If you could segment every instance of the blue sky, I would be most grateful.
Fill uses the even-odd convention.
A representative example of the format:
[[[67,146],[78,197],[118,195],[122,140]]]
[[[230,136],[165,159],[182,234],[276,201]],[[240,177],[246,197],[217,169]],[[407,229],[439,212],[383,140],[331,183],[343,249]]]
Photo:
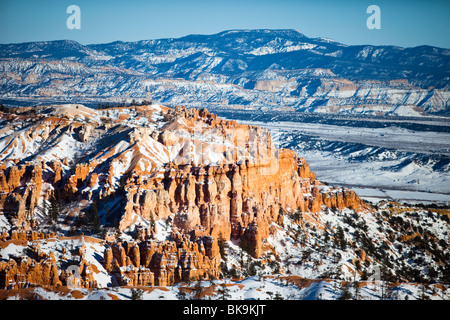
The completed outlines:
[[[112,42],[117,40],[130,41],[175,37],[179,37],[190,34],[211,34],[230,29],[295,29],[310,37],[327,37],[346,44],[383,44],[410,47],[420,45],[429,45],[450,48],[450,0],[431,0],[427,1],[409,0],[319,0],[313,1],[291,0],[230,0],[226,1],[206,0],[176,0],[156,1],[132,0],[126,1],[108,0],[38,0],[34,1],[14,0],[0,0],[0,43],[71,39],[83,44]],[[381,8],[381,30],[369,30],[366,26],[366,21],[369,16],[366,12],[367,7],[373,3]],[[69,30],[66,25],[66,21],[69,16],[66,12],[67,6],[74,4],[81,8],[81,30]]]

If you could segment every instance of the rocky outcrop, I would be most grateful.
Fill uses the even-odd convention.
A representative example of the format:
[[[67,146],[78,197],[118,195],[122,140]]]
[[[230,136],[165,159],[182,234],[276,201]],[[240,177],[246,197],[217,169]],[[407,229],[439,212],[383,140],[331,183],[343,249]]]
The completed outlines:
[[[196,279],[213,279],[219,277],[220,273],[220,256],[217,243],[213,238],[209,237],[200,238],[193,242],[182,237],[175,240],[169,241],[159,242],[152,240],[138,242],[130,242],[114,243],[106,247],[104,254],[104,265],[106,270],[114,275],[118,281],[120,285],[131,285],[135,286],[144,285],[155,285],[166,286],[181,281],[186,281]]]
[[[15,165],[8,167],[0,167],[0,180],[7,181],[6,185],[1,183],[0,200],[0,206],[7,217],[12,220],[15,225],[23,227],[32,227],[34,218],[34,210],[38,205],[42,198],[43,174],[43,162],[38,162],[21,165]]]
[[[34,233],[16,232],[11,235],[10,241],[24,241],[29,244],[26,250],[26,256],[15,257],[11,258],[7,261],[0,261],[0,288],[5,289],[20,289],[39,286],[51,286],[55,287],[64,285],[69,287],[90,288],[97,288],[97,283],[93,275],[93,271],[91,265],[84,257],[83,248],[80,248],[80,258],[78,263],[72,263],[61,270],[53,252],[49,254],[42,251],[38,242],[33,242],[34,240],[43,239],[47,239],[54,235],[50,234]]]
[[[23,259],[17,262],[16,260],[11,259],[7,262],[0,262],[0,287],[8,289],[20,289],[35,286],[57,286],[62,284],[58,275],[58,269],[54,257],[40,260],[39,261],[29,258]]]
[[[0,169],[0,205],[11,224],[29,230],[35,227],[46,213],[44,208],[51,198],[59,198],[60,206],[76,202],[83,205],[73,209],[72,216],[86,217],[93,203],[102,203],[102,222],[112,225],[115,218],[121,231],[141,232],[137,226],[142,223],[147,227],[155,221],[166,220],[195,243],[206,237],[244,240],[250,252],[257,258],[262,254],[262,243],[269,235],[269,225],[282,219],[282,212],[303,211],[319,212],[323,206],[340,209],[348,207],[357,210],[363,209],[364,205],[357,195],[349,190],[333,189],[321,184],[310,170],[307,161],[290,150],[275,148],[269,132],[262,128],[221,119],[204,109],[189,109],[182,107],[171,109],[158,106],[141,106],[137,108],[110,108],[105,111],[92,110],[78,105],[65,105],[61,107],[49,107],[43,111],[53,117],[39,119],[28,127],[26,136],[34,136],[35,141],[27,147],[34,150],[29,162],[3,163]],[[138,269],[143,266],[153,272],[154,281],[149,274],[146,281],[162,283],[184,278],[183,274],[161,275],[144,264],[128,263],[115,253],[116,273],[131,265]],[[81,144],[84,153],[70,159],[58,152],[66,140],[73,144]],[[142,240],[154,240],[158,229],[152,226],[137,237]],[[102,123],[104,115],[114,115],[114,125]],[[42,141],[42,154],[35,150],[36,140]],[[20,143],[25,144],[24,134],[14,134]],[[138,252],[130,256],[127,250],[125,256],[136,262]],[[74,220],[71,216],[63,220],[68,223]],[[89,122],[82,123],[83,117],[89,117]],[[52,145],[46,141],[60,141]],[[170,246],[161,251],[172,250]],[[65,141],[60,137],[66,134]]]
[[[48,233],[41,232],[33,230],[27,230],[29,231],[23,230],[11,230],[10,233],[9,239],[12,240],[18,240],[31,241],[43,239],[47,239],[55,237],[55,233],[54,232]],[[6,238],[2,241],[6,241],[7,239]]]
[[[220,233],[227,239],[240,239],[243,235],[251,244],[253,253],[258,257],[261,253],[261,241],[269,236],[269,223],[278,221],[280,209],[319,212],[323,205],[332,208],[342,209],[346,207],[359,210],[365,206],[354,191],[344,190],[324,189],[309,169],[307,162],[289,150],[279,150],[277,157],[277,168],[270,173],[265,165],[245,163],[220,166],[174,166],[159,174],[157,178],[149,180],[147,184],[131,184],[127,186],[127,203],[120,227],[124,229],[133,224],[138,216],[148,220],[152,217],[156,219],[167,219],[174,211],[173,224],[186,233],[198,236],[208,235],[217,238]]]

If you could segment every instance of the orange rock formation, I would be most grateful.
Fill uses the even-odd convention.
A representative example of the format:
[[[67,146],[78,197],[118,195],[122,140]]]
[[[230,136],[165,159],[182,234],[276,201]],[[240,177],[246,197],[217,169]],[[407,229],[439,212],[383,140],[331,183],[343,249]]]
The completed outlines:
[[[226,239],[241,239],[255,257],[261,257],[263,241],[269,236],[269,224],[281,221],[283,213],[296,210],[319,212],[323,206],[340,209],[348,207],[357,210],[365,208],[363,202],[353,191],[330,188],[321,184],[310,170],[307,162],[293,151],[274,148],[269,132],[261,128],[220,119],[206,110],[187,109],[182,107],[171,109],[161,107],[162,114],[167,122],[160,129],[125,125],[131,116],[121,116],[112,123],[84,124],[55,117],[39,120],[39,126],[47,137],[53,129],[70,132],[83,144],[102,137],[89,156],[89,161],[80,161],[69,168],[67,158],[63,155],[50,161],[40,158],[30,162],[0,164],[0,207],[13,225],[27,231],[26,235],[13,234],[11,238],[31,240],[38,235],[29,232],[37,226],[36,215],[45,200],[50,198],[58,190],[65,203],[76,201],[106,201],[112,197],[123,197],[119,230],[136,230],[141,241],[137,243],[112,243],[104,252],[104,267],[116,276],[123,285],[165,285],[193,278],[213,278],[219,276],[220,258],[216,242],[220,234]],[[30,258],[19,261],[12,260],[0,263],[0,270],[4,275],[4,286],[19,288],[25,283],[47,285],[65,284],[70,277],[64,270],[59,273],[51,257],[34,261]],[[155,242],[155,227],[142,233],[136,225],[142,219],[146,221],[168,219],[176,231],[171,241]],[[89,264],[81,259],[80,263],[84,287],[96,287]],[[141,107],[136,109],[139,117],[151,118],[156,111]],[[97,135],[96,131],[102,132],[105,136]]]

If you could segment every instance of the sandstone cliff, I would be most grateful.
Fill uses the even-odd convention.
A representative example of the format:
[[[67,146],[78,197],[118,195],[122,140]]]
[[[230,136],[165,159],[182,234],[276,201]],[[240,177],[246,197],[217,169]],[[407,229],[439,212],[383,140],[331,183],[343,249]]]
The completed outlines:
[[[276,149],[267,130],[221,119],[204,109],[168,108],[157,106],[124,107],[95,110],[78,105],[38,107],[38,115],[25,118],[19,112],[1,116],[12,133],[0,135],[2,149],[0,169],[0,208],[11,225],[19,228],[24,241],[34,241],[37,236],[32,232],[38,228],[54,226],[62,221],[66,227],[89,231],[96,224],[115,227],[120,231],[134,234],[139,241],[108,244],[104,252],[104,267],[123,285],[166,285],[193,278],[217,278],[220,273],[220,257],[216,241],[221,236],[226,240],[239,240],[256,259],[263,253],[263,243],[270,233],[270,225],[282,221],[284,215],[296,211],[317,213],[325,206],[330,208],[362,210],[366,207],[353,191],[330,188],[321,184],[310,170],[307,161],[290,150]],[[66,285],[70,274],[50,257],[34,260],[30,257],[23,260],[2,262],[0,269],[4,276],[4,286],[18,288],[32,283],[42,285]],[[90,264],[81,258],[78,263],[82,276],[82,287],[96,287]],[[161,222],[170,226],[171,231],[162,236]],[[8,242],[18,238],[18,233],[11,233]]]

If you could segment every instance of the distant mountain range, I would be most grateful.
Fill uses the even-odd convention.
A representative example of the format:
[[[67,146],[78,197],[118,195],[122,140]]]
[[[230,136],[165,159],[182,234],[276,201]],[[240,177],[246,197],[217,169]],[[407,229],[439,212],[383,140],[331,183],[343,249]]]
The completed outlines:
[[[191,35],[179,38],[85,45],[70,40],[0,45],[0,100],[5,104],[26,105],[65,101],[89,104],[103,102],[122,101],[126,99],[152,99],[166,105],[183,105],[197,107],[212,107],[292,110],[310,112],[394,115],[415,116],[426,114],[437,114],[448,115],[450,111],[450,49],[427,46],[408,48],[393,46],[347,45],[323,38],[310,38],[295,30],[232,30],[210,35]]]

